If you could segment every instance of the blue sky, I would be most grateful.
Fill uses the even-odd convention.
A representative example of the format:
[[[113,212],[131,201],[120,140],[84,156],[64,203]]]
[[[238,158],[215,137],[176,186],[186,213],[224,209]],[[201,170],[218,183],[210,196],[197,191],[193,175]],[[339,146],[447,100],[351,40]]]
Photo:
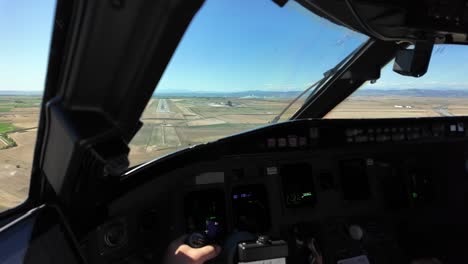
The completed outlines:
[[[419,78],[406,77],[397,74],[392,71],[392,65],[388,65],[382,70],[380,79],[374,84],[365,86],[365,88],[386,89],[403,89],[407,88],[424,89],[468,89],[468,76],[467,72],[468,66],[468,46],[458,45],[436,45],[433,50],[433,54],[431,60],[427,73],[423,76]]]
[[[47,65],[49,46],[51,35],[52,22],[55,9],[55,1],[47,0],[0,0],[0,90],[43,90]]]
[[[321,77],[324,72],[332,67],[364,41],[366,37],[330,23],[312,14],[296,3],[291,1],[282,9],[269,0],[208,0],[192,22],[169,65],[158,87],[158,91],[182,90],[205,91],[278,90],[301,90]]]
[[[277,91],[300,90],[322,77],[323,72],[331,68],[367,38],[364,36],[319,18],[292,1],[282,9],[268,0],[207,0],[201,11],[197,14],[179,46],[158,86],[158,91],[221,91],[272,90]],[[43,90],[48,55],[55,1],[47,0],[0,0],[0,90]],[[400,76],[392,72],[390,66],[383,70],[381,79],[365,88],[391,89],[410,88],[468,88],[468,77],[464,64],[468,59],[468,47],[460,46],[443,46],[435,49],[428,75],[418,79]]]

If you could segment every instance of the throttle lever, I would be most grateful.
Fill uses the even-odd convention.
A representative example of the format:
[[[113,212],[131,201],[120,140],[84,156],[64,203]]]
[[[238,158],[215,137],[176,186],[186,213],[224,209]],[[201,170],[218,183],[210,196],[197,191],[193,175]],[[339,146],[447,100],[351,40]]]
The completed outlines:
[[[200,248],[205,246],[209,244],[209,242],[207,237],[205,234],[198,232],[193,232],[187,237],[184,243],[193,248]]]

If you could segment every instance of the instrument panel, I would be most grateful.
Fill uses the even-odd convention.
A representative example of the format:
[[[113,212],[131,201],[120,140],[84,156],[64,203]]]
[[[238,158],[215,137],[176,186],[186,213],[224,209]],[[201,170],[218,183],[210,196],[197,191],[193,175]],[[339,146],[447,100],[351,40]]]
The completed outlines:
[[[311,253],[307,246],[313,240],[328,264],[365,254],[374,263],[404,263],[418,257],[433,256],[445,261],[449,247],[458,247],[450,242],[450,234],[468,232],[464,226],[468,206],[463,194],[468,186],[467,153],[468,134],[465,130],[468,119],[456,117],[395,120],[303,120],[279,124],[228,138],[188,152],[183,159],[177,160],[177,169],[163,171],[170,159],[156,162],[130,176],[159,174],[138,188],[117,199],[109,209],[110,215],[119,216],[126,215],[128,222],[138,223],[134,218],[146,211],[157,212],[158,225],[162,227],[153,243],[162,247],[179,235],[197,230],[206,232],[221,244],[234,232],[246,232],[265,235],[288,241],[293,263],[305,261]],[[129,239],[138,240],[140,235],[128,233]]]

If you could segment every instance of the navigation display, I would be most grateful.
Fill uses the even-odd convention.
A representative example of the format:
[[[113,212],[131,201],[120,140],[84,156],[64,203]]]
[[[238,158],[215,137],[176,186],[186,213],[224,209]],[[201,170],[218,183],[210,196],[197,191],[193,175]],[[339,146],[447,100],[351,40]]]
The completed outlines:
[[[225,229],[225,200],[224,191],[216,189],[209,189],[205,190],[191,192],[185,197],[184,208],[186,223],[186,230],[188,233],[193,232],[204,232],[210,239],[214,240],[221,239],[222,236]]]
[[[343,194],[343,198],[346,200],[365,200],[369,199],[370,191],[365,161],[362,159],[354,159],[352,160],[345,160],[340,163],[341,177],[341,183]]]
[[[250,185],[238,186],[232,189],[232,199],[231,199],[233,211],[234,223],[235,228],[241,231],[246,231],[254,233],[259,233],[266,232],[270,227],[270,217],[268,197],[265,186],[258,184],[254,184]]]
[[[286,207],[289,208],[314,206],[316,201],[315,188],[312,175],[312,169],[310,165],[305,163],[298,163],[296,164],[291,164],[282,166],[280,170],[283,188],[283,195]]]

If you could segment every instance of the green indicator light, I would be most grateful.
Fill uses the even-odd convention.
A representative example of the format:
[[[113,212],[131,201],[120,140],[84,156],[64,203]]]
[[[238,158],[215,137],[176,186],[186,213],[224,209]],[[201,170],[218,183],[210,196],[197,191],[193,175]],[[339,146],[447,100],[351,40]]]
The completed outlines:
[[[302,194],[302,198],[312,196],[312,193],[311,192],[307,192]]]
[[[418,198],[418,194],[415,192],[412,193],[412,198],[414,199]]]

